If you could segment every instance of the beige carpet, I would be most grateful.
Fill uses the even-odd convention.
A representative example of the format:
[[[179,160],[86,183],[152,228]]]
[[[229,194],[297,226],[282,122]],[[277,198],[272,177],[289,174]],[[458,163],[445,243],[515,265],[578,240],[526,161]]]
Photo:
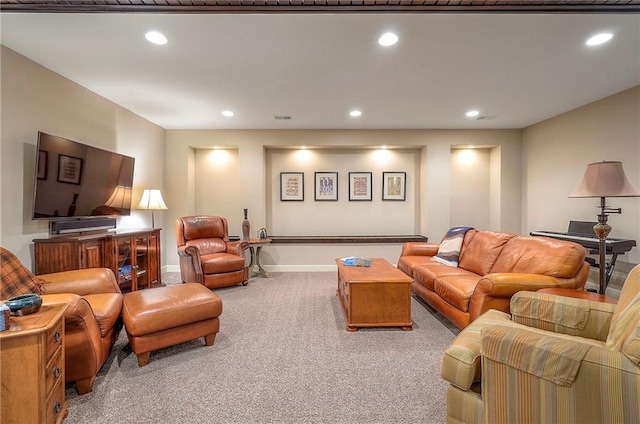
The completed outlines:
[[[214,290],[224,300],[220,331],[213,346],[207,348],[201,339],[152,353],[149,365],[140,369],[123,331],[109,359],[99,374],[92,393],[79,397],[72,386],[67,386],[69,413],[66,423],[440,423],[445,419],[445,382],[438,376],[441,353],[454,337],[451,325],[446,325],[422,304],[412,299],[413,331],[407,332],[397,329],[363,329],[352,334],[346,331],[343,315],[335,295],[336,273],[272,273],[269,279],[253,278],[248,285]],[[168,284],[177,281],[174,275],[163,279]]]

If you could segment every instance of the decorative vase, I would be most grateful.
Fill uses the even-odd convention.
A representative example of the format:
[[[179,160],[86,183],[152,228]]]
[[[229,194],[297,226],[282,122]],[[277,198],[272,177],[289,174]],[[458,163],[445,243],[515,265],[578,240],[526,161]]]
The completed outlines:
[[[246,209],[243,209],[244,214],[244,218],[242,222],[242,240],[249,240],[250,238],[250,223],[248,219],[248,209],[244,208]]]

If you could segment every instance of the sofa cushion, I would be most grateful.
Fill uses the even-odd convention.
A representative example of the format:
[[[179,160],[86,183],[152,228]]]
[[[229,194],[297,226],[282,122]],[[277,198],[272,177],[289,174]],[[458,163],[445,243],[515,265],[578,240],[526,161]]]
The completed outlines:
[[[634,267],[625,280],[618,304],[613,316],[609,333],[606,343],[607,348],[620,351],[640,366],[640,264]]]
[[[413,276],[414,271],[417,267],[425,264],[432,263],[431,256],[401,256],[398,261],[397,267],[409,276]]]
[[[24,267],[16,256],[5,248],[0,247],[0,299],[5,300],[18,295],[31,293],[44,294],[43,280],[35,276],[25,267]]]
[[[508,241],[497,260],[491,269],[491,273],[526,273],[551,276],[557,278],[574,278],[584,262],[586,251],[582,246],[575,243],[542,237],[517,236]]]
[[[434,283],[437,278],[442,277],[465,276],[472,276],[479,280],[480,276],[461,268],[448,266],[434,262],[432,262],[418,266],[414,270],[414,280],[425,287],[435,292]]]
[[[481,276],[489,273],[500,255],[506,243],[516,235],[508,233],[499,233],[487,231],[477,231],[473,237],[467,242],[465,247],[462,251],[459,263],[459,267],[465,269]]]
[[[439,277],[434,281],[434,291],[445,301],[457,309],[463,312],[468,312],[470,299],[481,277],[474,274],[467,275],[459,275]]]

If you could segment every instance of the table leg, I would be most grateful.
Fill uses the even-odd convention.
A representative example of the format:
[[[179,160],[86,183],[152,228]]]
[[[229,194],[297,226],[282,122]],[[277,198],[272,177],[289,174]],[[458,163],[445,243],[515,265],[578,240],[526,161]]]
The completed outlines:
[[[261,265],[260,255],[262,250],[262,246],[257,246],[254,251],[254,246],[250,246],[251,257],[251,261],[249,267],[250,273],[250,277],[256,276],[260,276],[264,278],[268,278],[269,276],[265,268]],[[253,269],[257,266],[257,271]]]

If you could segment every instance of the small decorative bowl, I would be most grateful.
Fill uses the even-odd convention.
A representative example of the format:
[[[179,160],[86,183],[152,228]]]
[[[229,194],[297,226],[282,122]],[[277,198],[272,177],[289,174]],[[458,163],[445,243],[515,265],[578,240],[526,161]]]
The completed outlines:
[[[15,296],[7,300],[5,303],[9,308],[11,312],[18,316],[28,315],[36,312],[40,309],[42,302],[42,298],[37,294],[31,293],[33,294],[26,294]]]

